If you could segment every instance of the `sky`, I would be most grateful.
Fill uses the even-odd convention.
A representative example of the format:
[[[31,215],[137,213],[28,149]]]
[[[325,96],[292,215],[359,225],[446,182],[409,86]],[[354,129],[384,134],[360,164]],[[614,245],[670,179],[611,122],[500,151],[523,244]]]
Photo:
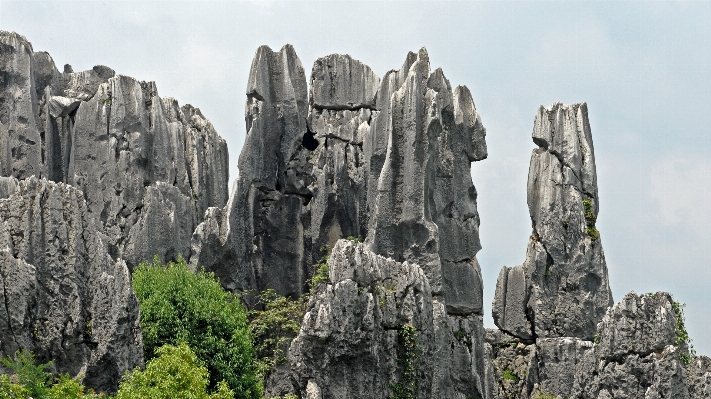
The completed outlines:
[[[489,311],[500,267],[522,264],[531,227],[526,201],[526,183],[531,150],[533,121],[538,106],[561,102],[568,103],[587,102],[597,162],[600,204],[597,226],[605,252],[615,303],[631,290],[639,293],[667,291],[686,306],[687,327],[697,351],[711,356],[711,154],[709,124],[711,92],[711,2],[669,2],[437,1],[421,2],[399,1],[148,1],[60,1],[44,2],[0,0],[0,29],[19,32],[32,43],[35,51],[49,51],[59,69],[68,62],[76,72],[100,64],[137,79],[156,82],[159,95],[199,107],[229,144],[231,180],[237,176],[237,159],[245,136],[244,105],[249,66],[258,46],[265,44],[276,50],[288,43],[293,44],[308,76],[315,59],[333,53],[348,54],[370,66],[380,76],[401,66],[407,53],[426,46],[433,71],[440,66],[452,84],[468,86],[487,131],[488,159],[472,164],[472,177],[478,192],[482,249],[478,255],[484,281],[485,326],[494,327]]]

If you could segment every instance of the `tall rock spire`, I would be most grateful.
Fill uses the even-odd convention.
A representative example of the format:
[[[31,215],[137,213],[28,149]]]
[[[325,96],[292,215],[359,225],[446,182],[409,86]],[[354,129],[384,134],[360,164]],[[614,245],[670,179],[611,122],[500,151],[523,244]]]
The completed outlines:
[[[367,222],[367,241],[360,245],[343,239],[336,243],[329,261],[330,284],[313,294],[300,330],[290,349],[292,376],[301,395],[318,392],[317,397],[344,397],[377,398],[388,397],[398,384],[419,393],[419,397],[490,397],[492,384],[485,378],[487,374],[483,338],[482,280],[476,254],[481,248],[478,235],[479,219],[476,207],[476,191],[471,180],[470,163],[486,158],[485,132],[467,87],[452,88],[440,69],[431,72],[428,54],[424,48],[417,53],[409,53],[401,70],[388,72],[380,83],[373,110],[368,88],[350,91],[352,98],[336,103],[318,100],[324,89],[319,79],[310,104],[329,104],[329,113],[314,106],[310,114],[311,127],[320,144],[317,150],[332,154],[333,158],[349,159],[348,145],[335,137],[362,137],[364,162],[363,166],[348,168],[348,175],[335,173],[335,185],[326,187],[332,198],[348,198],[349,187],[360,187],[355,204],[366,209],[361,218]],[[402,355],[398,342],[403,331],[416,331],[418,357],[415,376],[405,377],[399,359]],[[329,56],[316,62],[313,76],[317,76],[324,62],[343,59],[339,70],[354,70],[354,63],[343,56]],[[330,98],[339,98],[339,79],[331,79],[336,84],[329,94]],[[374,82],[358,73],[351,73],[357,82]],[[330,201],[339,212],[350,213],[347,206],[339,208],[339,201]],[[344,224],[339,224],[338,232],[345,238]],[[345,114],[358,106],[361,114]],[[327,116],[331,129],[319,121]]]
[[[557,103],[548,108],[540,107],[534,121],[533,140],[539,147],[532,151],[527,190],[529,212],[532,220],[533,232],[529,240],[525,263],[514,268],[504,267],[499,274],[492,312],[496,325],[503,330],[524,340],[531,341],[538,338],[573,337],[592,340],[597,325],[613,302],[600,235],[595,226],[599,205],[593,145],[586,104],[566,105]]]

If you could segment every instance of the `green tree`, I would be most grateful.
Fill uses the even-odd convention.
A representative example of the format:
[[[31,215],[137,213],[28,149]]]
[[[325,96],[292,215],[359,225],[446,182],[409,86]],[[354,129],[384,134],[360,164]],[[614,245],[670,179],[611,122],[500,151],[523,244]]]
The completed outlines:
[[[35,398],[43,398],[46,394],[50,385],[52,375],[43,369],[51,366],[52,362],[39,365],[35,365],[35,358],[32,352],[21,349],[15,353],[14,358],[4,358],[0,361],[14,373],[12,380],[7,380],[8,382],[12,381],[12,385],[15,385],[15,391],[19,392],[21,387],[26,389],[28,396]],[[2,384],[11,387],[11,384]]]
[[[19,384],[17,380],[16,375],[11,376],[6,374],[2,374],[4,375],[0,375],[0,398],[11,399],[24,399],[30,396],[30,391],[23,385]]]
[[[143,263],[134,270],[132,284],[140,305],[141,323],[146,361],[155,358],[159,347],[165,344],[177,345],[184,341],[204,364],[209,372],[209,387],[214,390],[220,381],[225,381],[238,399],[256,398],[260,396],[260,390],[256,382],[253,360],[253,350],[244,307],[237,296],[224,291],[212,273],[190,271],[182,257],[164,266],[156,256],[152,263]]]
[[[197,357],[187,344],[182,343],[176,347],[168,344],[154,350],[157,356],[148,362],[144,371],[138,368],[125,374],[119,386],[115,399],[172,399],[176,398],[195,399],[230,399],[235,397],[225,382],[218,383],[216,391],[212,394],[208,394],[209,374],[207,369]]]

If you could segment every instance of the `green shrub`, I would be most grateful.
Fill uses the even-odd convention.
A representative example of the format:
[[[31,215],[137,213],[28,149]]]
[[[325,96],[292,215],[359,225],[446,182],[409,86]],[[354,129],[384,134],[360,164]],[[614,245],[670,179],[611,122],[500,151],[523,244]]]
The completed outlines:
[[[675,339],[675,345],[679,347],[679,351],[680,359],[684,365],[690,364],[694,359],[696,355],[696,352],[691,343],[691,339],[685,327],[685,322],[684,309],[686,305],[673,300],[672,297],[672,307],[676,316]]]
[[[416,399],[419,395],[419,358],[421,350],[418,341],[418,335],[416,327],[410,324],[405,324],[398,329],[398,338],[396,350],[398,366],[401,372],[401,379],[396,383],[391,385],[392,394],[389,399]]]
[[[331,251],[331,247],[327,245],[323,245],[320,249],[324,254],[314,266],[316,270],[314,275],[309,281],[309,295],[322,285],[330,283],[329,271],[328,266],[328,261],[330,257]]]
[[[153,263],[143,263],[134,270],[132,283],[140,305],[141,320],[145,357],[147,361],[156,357],[158,348],[166,344],[176,345],[183,342],[190,347],[207,368],[210,378],[209,388],[215,389],[220,381],[225,381],[237,398],[256,398],[260,394],[254,373],[252,344],[244,307],[237,296],[225,292],[212,273],[189,271],[182,257],[164,266],[156,256]]]
[[[24,399],[30,396],[30,390],[23,385],[19,383],[15,375],[11,376],[3,373],[0,377],[0,398],[13,399]]]
[[[44,369],[51,366],[52,362],[36,365],[34,354],[24,350],[20,350],[11,358],[3,358],[2,363],[13,371],[13,375],[0,375],[0,398],[15,399],[35,398],[40,399],[75,399],[80,398],[87,399],[104,397],[103,393],[97,395],[91,390],[85,392],[85,388],[79,381],[80,377],[73,379],[67,374],[63,374],[54,380],[51,374]]]
[[[209,374],[207,369],[197,357],[187,344],[183,343],[177,346],[166,344],[155,350],[156,357],[148,361],[145,370],[138,368],[125,374],[119,386],[115,399],[168,399],[179,398],[202,399],[229,399],[235,397],[224,381],[217,384],[217,388],[213,394],[208,394]]]
[[[518,377],[513,371],[507,368],[503,370],[502,377],[504,380],[517,381],[518,381],[519,378]]]
[[[296,300],[279,295],[272,288],[262,292],[257,298],[263,310],[253,310],[248,313],[250,328],[254,342],[256,370],[259,381],[263,381],[274,366],[286,360],[285,348],[298,333],[305,309],[304,297]]]
[[[595,228],[596,216],[592,209],[592,199],[583,199],[584,214],[584,218],[585,216],[587,226],[586,233],[591,239],[593,241],[599,239],[599,231]]]
[[[44,370],[51,366],[53,362],[49,362],[44,364],[36,365],[34,353],[21,349],[15,353],[13,358],[5,358],[1,359],[2,364],[14,373],[10,380],[13,383],[6,385],[9,387],[14,384],[16,392],[20,392],[20,387],[26,389],[27,395],[36,398],[44,397],[47,393],[52,375]],[[7,388],[8,392],[12,389]]]

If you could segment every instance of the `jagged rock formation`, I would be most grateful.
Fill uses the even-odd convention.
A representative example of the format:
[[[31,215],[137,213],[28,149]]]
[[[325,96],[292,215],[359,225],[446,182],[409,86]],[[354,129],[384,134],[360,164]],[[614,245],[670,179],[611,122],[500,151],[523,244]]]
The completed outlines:
[[[20,181],[2,176],[3,195],[0,200],[0,286],[3,305],[0,310],[0,356],[11,356],[20,348],[34,351],[39,361],[54,360],[54,370],[74,376],[84,374],[83,383],[99,390],[114,390],[125,370],[131,369],[143,363],[143,349],[138,317],[138,303],[131,287],[129,273],[124,260],[113,260],[80,191],[67,185],[33,177]]]
[[[291,362],[298,388],[317,390],[320,398],[382,398],[399,379],[397,357],[405,349],[398,345],[398,331],[405,323],[414,326],[419,333],[420,367],[417,379],[422,382],[421,389],[431,393],[431,381],[426,371],[432,369],[434,345],[433,302],[428,280],[420,266],[406,262],[401,263],[375,254],[363,244],[355,244],[347,240],[339,240],[333,250],[329,263],[330,284],[323,288],[309,304],[299,335],[291,344]],[[312,397],[307,393],[302,391],[302,397]]]
[[[591,340],[607,308],[613,303],[601,240],[594,224],[599,210],[594,152],[586,104],[565,105],[557,103],[549,108],[540,107],[534,123],[533,140],[539,147],[532,152],[528,183],[528,204],[533,227],[524,264],[513,268],[504,267],[499,275],[492,312],[496,325],[503,330],[528,342],[538,338],[574,337]]]
[[[699,399],[711,397],[711,359],[706,356],[697,356],[695,360],[686,368],[687,378],[687,383],[689,391],[689,395],[691,399]]]
[[[520,339],[496,330],[487,330],[487,345],[492,346],[492,358],[498,383],[497,393],[500,398],[535,398],[543,394],[559,398],[593,399],[606,398],[698,398],[708,397],[709,365],[708,358],[701,356],[685,368],[679,353],[689,353],[686,344],[676,340],[677,315],[673,309],[670,295],[662,292],[638,296],[633,292],[626,295],[621,302],[610,308],[599,325],[594,342],[581,340],[577,338],[555,338],[539,339],[533,344],[526,344]]]
[[[687,351],[685,344],[679,345],[675,344],[677,316],[673,309],[671,296],[666,293],[646,294],[639,296],[632,292],[625,296],[621,302],[610,308],[598,327],[598,343],[584,355],[582,362],[578,364],[573,395],[582,398],[689,398],[684,366],[680,358],[680,351]]]
[[[648,398],[705,398],[711,396],[711,359],[701,356],[685,367],[681,358],[689,350],[678,336],[678,317],[669,294],[628,295],[613,308],[603,250],[595,222],[599,209],[593,144],[585,104],[541,106],[535,119],[527,199],[533,228],[524,264],[500,270],[492,312],[499,330],[483,330],[482,278],[476,256],[480,249],[477,193],[471,179],[470,163],[487,158],[484,128],[467,87],[452,87],[440,69],[431,72],[426,50],[408,54],[401,69],[387,72],[381,80],[368,66],[346,55],[334,54],[315,60],[308,86],[304,68],[290,44],[275,52],[265,46],[258,48],[249,76],[245,114],[248,135],[238,162],[241,171],[227,200],[227,146],[198,108],[159,97],[155,85],[119,75],[104,65],[76,74],[68,64],[60,73],[48,53],[36,52],[23,36],[0,31],[0,295],[0,355],[10,355],[18,348],[34,350],[40,361],[55,360],[55,371],[84,375],[84,384],[99,390],[114,390],[121,373],[143,362],[137,306],[130,284],[130,268],[156,254],[164,261],[189,254],[191,265],[215,272],[225,288],[243,293],[271,289],[294,298],[305,294],[317,260],[329,252],[329,282],[312,292],[298,336],[291,343],[287,360],[266,380],[267,396],[296,393],[305,398],[385,398],[402,388],[422,398]]]
[[[19,34],[0,31],[0,199],[0,230],[4,309],[0,316],[0,352],[5,357],[20,348],[35,350],[39,361],[55,360],[56,371],[84,376],[85,385],[100,390],[114,390],[123,371],[143,363],[137,303],[130,284],[129,268],[156,255],[165,260],[175,259],[180,254],[190,255],[193,231],[209,206],[223,206],[227,199],[228,158],[226,144],[199,110],[189,105],[179,107],[176,100],[159,98],[155,85],[117,74],[109,67],[97,66],[91,70],[75,73],[68,64],[60,74],[48,53],[34,51],[30,43]]]
[[[228,158],[226,144],[199,110],[187,105],[180,108],[174,99],[160,99],[154,83],[140,81],[117,74],[106,66],[96,66],[92,70],[74,73],[68,64],[60,74],[48,53],[34,51],[25,38],[14,33],[0,32],[0,62],[2,73],[0,89],[0,174],[24,180],[32,175],[70,184],[82,190],[90,213],[102,224],[113,259],[125,259],[130,267],[157,254],[163,260],[175,259],[179,254],[190,255],[192,233],[208,207],[225,205],[227,198]]]
[[[707,358],[698,359],[685,369],[683,360],[689,353],[686,342],[679,338],[679,320],[670,295],[665,292],[638,296],[632,292],[612,308],[604,256],[595,223],[598,207],[594,154],[585,104],[569,106],[555,103],[551,108],[540,108],[534,124],[533,141],[540,147],[533,151],[528,182],[528,205],[534,228],[523,265],[512,268],[504,267],[499,274],[492,313],[500,330],[487,330],[486,348],[491,357],[497,384],[495,394],[501,398],[527,398],[546,397],[583,399],[620,398],[689,398],[704,397],[709,373]]]
[[[290,358],[296,390],[303,396],[317,392],[314,397],[387,397],[404,373],[397,361],[398,332],[407,324],[418,330],[418,388],[420,397],[490,397],[491,379],[486,379],[482,313],[482,281],[476,254],[480,248],[475,190],[470,177],[470,162],[486,158],[485,132],[466,86],[453,90],[440,69],[431,73],[425,49],[409,54],[401,70],[387,73],[377,90],[373,87],[378,80],[368,67],[346,56],[334,55],[317,60],[313,69],[308,131],[302,140],[302,147],[312,150],[310,195],[311,261],[315,260],[316,247],[349,236],[366,237],[366,244],[354,245],[345,240],[338,241],[329,261],[332,283],[312,298],[300,333],[291,346]]]

